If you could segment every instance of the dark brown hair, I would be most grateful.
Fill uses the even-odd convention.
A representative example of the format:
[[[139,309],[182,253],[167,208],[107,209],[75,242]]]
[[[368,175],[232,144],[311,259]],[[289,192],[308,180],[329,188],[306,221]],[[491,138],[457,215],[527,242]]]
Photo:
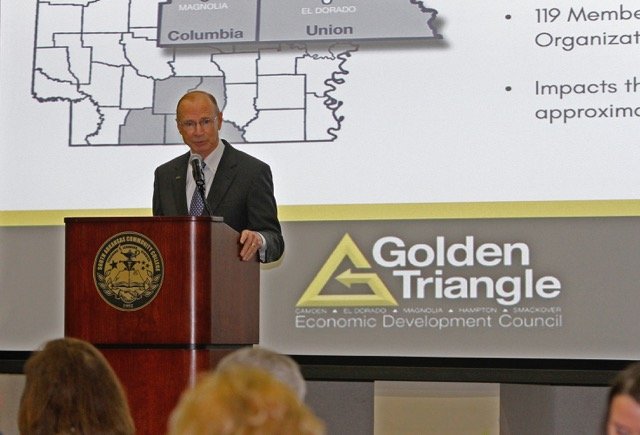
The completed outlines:
[[[26,383],[21,400],[18,418],[19,429],[22,435],[68,434],[87,435],[134,435],[135,430],[123,388],[104,356],[92,344],[71,337],[49,341],[42,350],[32,355],[25,365]]]
[[[637,362],[630,365],[616,375],[612,382],[607,401],[607,408],[604,423],[604,432],[606,432],[606,426],[609,422],[611,406],[614,398],[619,395],[627,395],[631,397],[640,405],[640,362]]]

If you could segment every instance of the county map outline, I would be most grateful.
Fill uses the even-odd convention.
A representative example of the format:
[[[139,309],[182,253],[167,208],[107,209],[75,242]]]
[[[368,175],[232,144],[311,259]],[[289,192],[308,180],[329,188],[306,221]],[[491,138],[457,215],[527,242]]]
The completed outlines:
[[[360,47],[352,42],[310,42],[210,45],[202,46],[158,47],[158,6],[163,0],[39,0],[37,5],[32,84],[32,96],[41,103],[64,102],[69,106],[69,146],[118,145],[149,145],[182,144],[175,125],[175,104],[181,95],[192,89],[205,89],[217,96],[224,115],[221,135],[233,143],[267,143],[331,141],[336,139],[345,118],[338,113],[344,102],[336,98],[336,91],[348,77],[347,61]]]

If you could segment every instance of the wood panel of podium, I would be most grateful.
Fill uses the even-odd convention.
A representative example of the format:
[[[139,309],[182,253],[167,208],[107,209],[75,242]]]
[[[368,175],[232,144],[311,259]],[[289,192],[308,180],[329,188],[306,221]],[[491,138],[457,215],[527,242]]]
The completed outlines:
[[[90,341],[103,352],[125,387],[138,434],[165,434],[167,419],[183,390],[194,383],[198,373],[213,368],[224,355],[240,347],[257,343],[259,338],[259,261],[244,262],[239,259],[238,233],[217,218],[205,217],[140,217],[136,218],[65,218],[65,335]]]

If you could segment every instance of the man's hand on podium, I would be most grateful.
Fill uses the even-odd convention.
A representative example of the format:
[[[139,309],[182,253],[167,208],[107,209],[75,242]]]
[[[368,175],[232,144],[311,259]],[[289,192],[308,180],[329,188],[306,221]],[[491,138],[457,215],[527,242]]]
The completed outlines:
[[[262,246],[263,241],[261,235],[257,232],[249,230],[243,230],[240,236],[240,243],[242,247],[240,251],[240,256],[243,261],[248,261],[255,260],[256,254]]]

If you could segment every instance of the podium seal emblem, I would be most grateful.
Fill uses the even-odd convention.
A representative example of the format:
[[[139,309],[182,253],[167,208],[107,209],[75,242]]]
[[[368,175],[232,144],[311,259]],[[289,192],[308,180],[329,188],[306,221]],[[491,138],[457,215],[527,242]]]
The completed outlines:
[[[142,308],[149,304],[157,295],[162,285],[164,274],[164,266],[162,257],[160,252],[152,240],[140,233],[134,232],[121,232],[108,239],[101,247],[97,253],[94,262],[93,274],[96,287],[103,300],[116,309],[127,311],[134,311]]]

